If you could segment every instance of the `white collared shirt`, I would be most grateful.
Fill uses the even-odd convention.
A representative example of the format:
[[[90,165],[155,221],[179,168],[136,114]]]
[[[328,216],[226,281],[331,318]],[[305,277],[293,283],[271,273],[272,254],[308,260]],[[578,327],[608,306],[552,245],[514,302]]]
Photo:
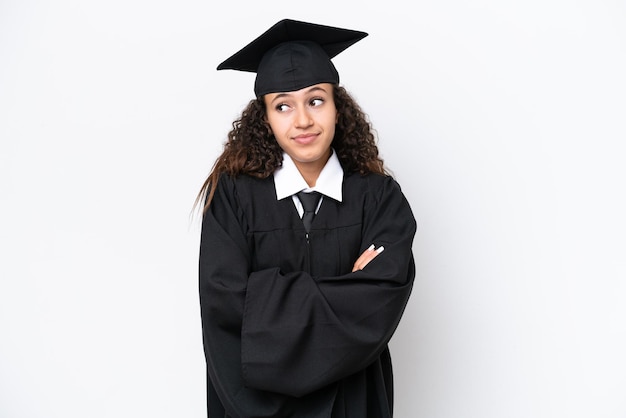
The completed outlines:
[[[301,191],[309,192],[316,191],[323,195],[317,207],[316,212],[319,208],[325,196],[340,202],[342,201],[342,193],[343,171],[338,159],[334,150],[332,150],[332,154],[320,174],[314,187],[310,188],[298,170],[294,162],[288,154],[283,153],[283,165],[273,173],[277,200],[291,196],[298,212],[302,217],[303,211],[302,205],[296,194]]]

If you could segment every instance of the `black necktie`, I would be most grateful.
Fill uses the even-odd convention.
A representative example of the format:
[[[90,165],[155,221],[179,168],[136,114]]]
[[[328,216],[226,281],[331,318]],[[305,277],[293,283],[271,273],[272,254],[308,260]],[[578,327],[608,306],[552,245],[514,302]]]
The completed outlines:
[[[312,222],[321,194],[318,192],[314,192],[306,193],[302,191],[296,194],[301,202],[304,209],[304,213],[302,219],[307,233],[309,233]]]

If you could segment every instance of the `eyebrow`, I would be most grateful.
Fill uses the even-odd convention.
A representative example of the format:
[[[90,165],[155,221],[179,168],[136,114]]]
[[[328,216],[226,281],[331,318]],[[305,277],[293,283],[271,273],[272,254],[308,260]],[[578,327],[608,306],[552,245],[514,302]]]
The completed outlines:
[[[271,101],[271,103],[273,103],[278,99],[291,96],[294,92],[287,92],[285,93],[280,93],[275,96]],[[306,91],[305,94],[309,94],[319,90],[325,92],[327,91],[322,87],[315,85],[317,86],[313,86]]]

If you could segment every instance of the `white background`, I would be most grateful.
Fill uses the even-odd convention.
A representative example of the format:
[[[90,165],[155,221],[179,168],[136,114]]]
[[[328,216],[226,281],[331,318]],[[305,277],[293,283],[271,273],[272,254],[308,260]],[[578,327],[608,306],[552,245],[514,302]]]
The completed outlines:
[[[626,418],[626,214],[624,151],[626,133],[626,3],[617,0],[341,1],[291,2],[240,2],[117,0],[0,0],[0,418],[205,417],[205,383],[197,291],[198,216],[191,216],[194,199],[233,121],[252,96],[253,74],[214,70],[216,65],[280,19],[287,17],[366,31],[371,35],[334,59],[344,85],[361,103],[379,132],[381,154],[402,185],[419,222],[416,239],[417,279],[405,316],[391,343],[396,375],[396,417],[401,418]]]

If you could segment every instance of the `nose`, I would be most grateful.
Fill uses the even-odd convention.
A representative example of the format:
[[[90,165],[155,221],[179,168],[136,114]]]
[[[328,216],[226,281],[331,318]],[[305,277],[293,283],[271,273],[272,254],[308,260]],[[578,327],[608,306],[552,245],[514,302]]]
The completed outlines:
[[[295,123],[296,127],[301,128],[305,128],[311,125],[312,123],[312,119],[307,108],[298,108],[295,117]]]

